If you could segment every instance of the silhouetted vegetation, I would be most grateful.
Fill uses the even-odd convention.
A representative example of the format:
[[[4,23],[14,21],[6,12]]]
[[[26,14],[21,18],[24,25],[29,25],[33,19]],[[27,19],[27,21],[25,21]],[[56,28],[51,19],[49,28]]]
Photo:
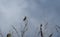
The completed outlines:
[[[26,16],[23,18],[24,25],[23,29],[21,31],[21,37],[25,37],[24,36],[28,29],[28,20]],[[44,37],[43,30],[42,26],[43,28],[43,26],[44,25],[40,24],[38,35],[41,35],[39,36]],[[15,31],[18,37],[20,37],[20,35],[16,28],[16,26],[15,28],[12,24],[12,27]],[[57,24],[55,28],[58,33],[60,31],[57,29],[60,29],[60,25],[59,27]],[[9,33],[5,36],[10,37],[13,35],[10,33]],[[44,26],[45,26],[44,30],[45,29],[48,27],[45,27],[49,24],[47,22]],[[53,33],[52,33],[47,37],[52,37],[53,35]],[[2,33],[0,32],[1,37],[3,37]]]
[[[12,27],[16,32],[18,36],[19,37],[20,37],[19,33],[16,28],[12,25]]]
[[[53,33],[48,36],[51,37],[52,37]]]
[[[26,15],[23,20],[25,23],[25,25],[22,31],[21,32],[21,37],[24,37],[25,32],[29,29],[27,28],[26,28],[28,24],[29,23],[25,21],[28,21]]]

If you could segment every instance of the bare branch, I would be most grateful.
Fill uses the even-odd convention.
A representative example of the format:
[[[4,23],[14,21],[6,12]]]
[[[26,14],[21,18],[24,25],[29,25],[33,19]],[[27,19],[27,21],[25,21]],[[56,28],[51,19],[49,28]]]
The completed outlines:
[[[41,37],[43,37],[42,27],[42,23],[40,26],[40,30],[38,34],[38,36],[41,32]]]
[[[60,29],[60,26],[56,25],[59,29]]]
[[[51,37],[52,37],[53,33],[48,36]]]
[[[48,24],[48,22],[47,22],[44,27],[46,28],[44,29],[48,28],[46,27]]]
[[[20,37],[19,33],[16,28],[12,25],[12,27],[16,32],[18,36],[19,37]]]
[[[56,31],[59,32],[57,28],[56,27]]]
[[[28,25],[28,21],[26,15],[25,18],[23,20],[25,23],[25,25],[22,31],[21,32],[21,37],[24,37],[25,32],[28,30],[27,25]]]
[[[59,32],[58,28],[59,30],[60,28],[60,26],[56,25],[56,31]]]

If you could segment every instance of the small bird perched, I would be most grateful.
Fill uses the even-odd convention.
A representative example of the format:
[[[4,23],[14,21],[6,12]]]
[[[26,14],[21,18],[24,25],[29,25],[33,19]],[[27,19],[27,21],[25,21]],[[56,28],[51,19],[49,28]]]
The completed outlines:
[[[24,21],[28,18],[25,16],[23,20]]]

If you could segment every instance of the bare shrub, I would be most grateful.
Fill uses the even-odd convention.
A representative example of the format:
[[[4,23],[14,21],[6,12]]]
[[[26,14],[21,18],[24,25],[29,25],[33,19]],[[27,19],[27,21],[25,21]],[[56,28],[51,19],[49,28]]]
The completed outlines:
[[[21,37],[24,37],[25,32],[28,30],[27,25],[28,25],[28,21],[26,15],[23,20],[25,23],[25,25],[22,31],[21,32]]]
[[[20,37],[19,33],[16,28],[12,25],[12,27],[16,32],[18,36],[19,37]]]

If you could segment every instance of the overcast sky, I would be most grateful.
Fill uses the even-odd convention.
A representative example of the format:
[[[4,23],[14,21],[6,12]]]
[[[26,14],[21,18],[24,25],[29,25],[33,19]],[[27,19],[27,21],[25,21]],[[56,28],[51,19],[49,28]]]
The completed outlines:
[[[39,24],[43,23],[41,24],[46,24],[48,21],[49,25],[51,24],[55,25],[53,24],[58,24],[59,26],[60,22],[60,0],[0,0],[0,27],[4,33],[4,29],[5,31],[9,30],[9,26],[13,24],[13,25],[16,24],[20,23],[25,15],[26,16],[32,21],[30,22],[33,22],[35,24]],[[36,26],[38,25],[34,25]]]

